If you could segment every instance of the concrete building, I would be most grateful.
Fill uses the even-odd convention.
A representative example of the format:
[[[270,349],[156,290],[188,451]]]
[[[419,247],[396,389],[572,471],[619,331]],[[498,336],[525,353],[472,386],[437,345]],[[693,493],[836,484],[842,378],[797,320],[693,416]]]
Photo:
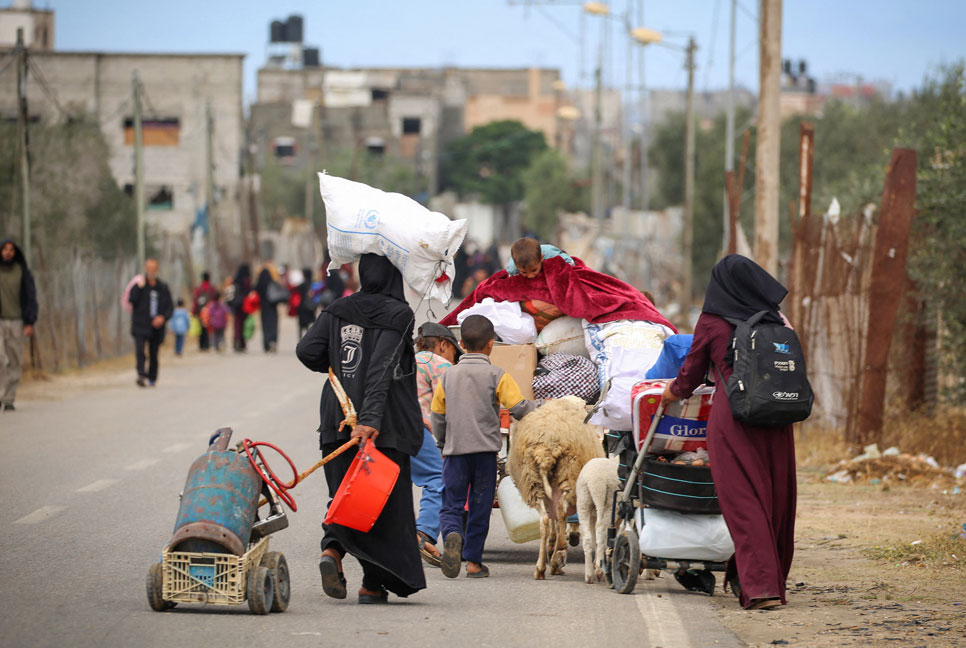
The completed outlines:
[[[31,50],[29,54],[51,92],[42,87],[37,75],[29,74],[27,91],[30,117],[47,122],[60,122],[70,114],[85,115],[97,120],[111,151],[110,167],[119,185],[132,192],[134,180],[132,75],[137,71],[143,90],[142,99],[146,216],[148,225],[165,232],[179,234],[188,232],[206,198],[206,108],[210,106],[213,122],[213,159],[217,223],[230,230],[238,228],[237,188],[243,143],[242,74],[243,54],[163,54],[39,51]],[[11,65],[0,77],[0,117],[16,118],[16,69]]]
[[[0,51],[11,49],[16,45],[18,29],[22,29],[24,34],[24,44],[33,51],[48,51],[54,49],[54,12],[50,10],[35,9],[29,0],[13,0],[10,7],[0,8]]]

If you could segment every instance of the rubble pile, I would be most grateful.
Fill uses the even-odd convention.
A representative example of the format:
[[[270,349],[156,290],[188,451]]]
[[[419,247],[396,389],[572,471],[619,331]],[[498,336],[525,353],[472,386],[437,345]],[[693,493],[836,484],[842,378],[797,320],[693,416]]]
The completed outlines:
[[[875,444],[864,447],[865,452],[854,458],[840,461],[835,471],[825,477],[827,481],[835,483],[904,484],[921,487],[946,489],[955,494],[962,493],[966,484],[966,471],[963,466],[953,469],[942,468],[933,457],[923,454],[915,455],[900,452],[895,446],[880,452]]]

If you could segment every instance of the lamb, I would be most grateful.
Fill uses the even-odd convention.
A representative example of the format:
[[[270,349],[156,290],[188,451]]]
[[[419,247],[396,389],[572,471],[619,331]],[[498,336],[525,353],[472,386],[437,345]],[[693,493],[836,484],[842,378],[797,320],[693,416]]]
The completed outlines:
[[[612,516],[614,493],[619,489],[618,468],[618,457],[612,459],[594,458],[587,462],[581,470],[576,483],[577,489],[577,510],[584,553],[584,573],[585,581],[590,584],[604,579],[601,563],[606,548],[607,530]]]
[[[605,456],[594,426],[583,423],[586,413],[584,401],[576,397],[568,396],[548,403],[525,417],[517,425],[512,437],[508,464],[510,474],[524,501],[541,513],[541,544],[534,574],[536,581],[545,579],[547,554],[550,553],[550,570],[552,575],[562,575],[566,559],[566,519],[576,511],[577,478],[584,465],[593,458]]]

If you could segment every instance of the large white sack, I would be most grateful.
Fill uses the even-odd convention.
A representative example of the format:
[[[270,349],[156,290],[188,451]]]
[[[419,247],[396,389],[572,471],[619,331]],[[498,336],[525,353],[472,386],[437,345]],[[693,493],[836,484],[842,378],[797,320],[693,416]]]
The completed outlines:
[[[490,320],[494,327],[495,332],[502,342],[513,345],[533,343],[537,336],[536,325],[532,316],[523,312],[518,302],[497,302],[492,298],[485,298],[480,302],[461,312],[457,316],[457,322],[461,325],[465,319],[471,315],[481,315]]]
[[[657,558],[699,560],[720,562],[728,560],[734,553],[734,545],[727,526],[722,515],[689,514],[650,508],[636,510],[636,521],[639,532],[640,551],[648,557]]]
[[[537,350],[540,354],[545,356],[557,353],[589,357],[586,348],[583,321],[569,316],[563,316],[549,322],[537,336],[536,344]]]
[[[516,543],[526,543],[540,538],[540,513],[526,504],[522,498],[511,477],[507,475],[501,480],[497,490],[497,498],[499,506],[509,538]]]
[[[610,352],[610,357],[607,369],[608,375],[607,382],[601,385],[602,395],[595,407],[589,420],[591,424],[614,430],[628,431],[632,429],[632,404],[631,393],[633,386],[642,380],[645,373],[657,360],[660,354],[660,349],[614,347]]]
[[[403,194],[385,192],[367,185],[319,172],[320,190],[326,209],[328,251],[331,257],[330,270],[357,261],[365,252],[386,256],[399,269],[408,285],[422,297],[432,297],[445,303],[450,299],[455,268],[454,257],[466,234],[467,224],[465,220],[453,221],[443,214],[429,210]]]

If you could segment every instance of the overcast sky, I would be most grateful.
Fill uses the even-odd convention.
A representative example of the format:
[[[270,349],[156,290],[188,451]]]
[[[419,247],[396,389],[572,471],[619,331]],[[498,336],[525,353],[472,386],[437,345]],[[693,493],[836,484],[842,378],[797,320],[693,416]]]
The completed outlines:
[[[568,0],[362,0],[323,1],[241,0],[168,0],[150,3],[139,0],[34,0],[37,7],[56,10],[56,48],[63,50],[210,52],[245,52],[245,97],[248,102],[255,95],[255,71],[265,62],[270,21],[298,12],[305,18],[304,41],[321,48],[323,63],[340,66],[439,66],[522,67],[533,65],[560,68],[569,86],[580,82],[582,39],[585,45],[583,85],[590,85],[602,23],[611,29],[610,52],[605,61],[605,78],[619,86],[625,82],[623,23],[582,14],[579,2]],[[809,73],[820,81],[854,77],[891,83],[897,91],[919,86],[924,75],[938,65],[966,57],[966,0],[785,0],[783,20],[783,57],[808,60]],[[698,45],[696,80],[698,90],[727,88],[730,0],[644,0],[644,25],[665,32],[667,41],[682,43],[693,33]],[[736,74],[738,85],[757,89],[757,0],[741,0],[737,9]],[[686,81],[681,53],[652,46],[645,49],[647,86],[659,88],[682,88]],[[640,0],[613,0],[610,4],[615,17],[622,17],[633,3],[632,27],[641,23],[636,16]],[[582,21],[586,38],[580,38]]]

